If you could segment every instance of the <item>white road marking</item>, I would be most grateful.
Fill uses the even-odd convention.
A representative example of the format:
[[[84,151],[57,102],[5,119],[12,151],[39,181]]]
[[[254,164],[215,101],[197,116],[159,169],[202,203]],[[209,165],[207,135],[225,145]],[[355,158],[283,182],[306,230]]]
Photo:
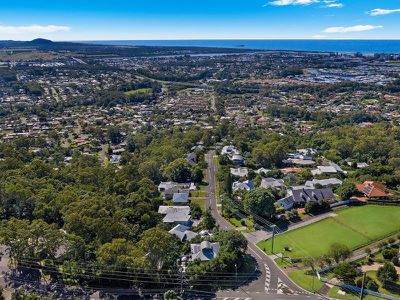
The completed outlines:
[[[278,289],[277,294],[281,294],[296,295],[296,293],[291,290],[279,277],[278,279]]]
[[[267,264],[264,264],[265,269],[266,273],[265,288],[265,292],[268,293],[270,289],[270,272],[269,268]]]

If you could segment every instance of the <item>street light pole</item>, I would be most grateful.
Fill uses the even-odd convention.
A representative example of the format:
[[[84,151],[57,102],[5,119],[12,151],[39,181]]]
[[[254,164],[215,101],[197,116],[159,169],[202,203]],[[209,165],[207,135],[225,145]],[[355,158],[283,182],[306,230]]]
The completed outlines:
[[[236,280],[235,286],[239,285],[238,284],[238,275],[237,264],[235,264],[235,268],[236,272],[235,274]]]
[[[275,233],[275,229],[276,225],[272,225],[272,231],[273,229],[272,236],[272,240],[271,253],[274,254],[274,243]]]
[[[364,272],[363,277],[361,290],[360,294],[360,298],[358,299],[362,300],[363,297],[364,287],[366,276],[366,272]]]
[[[183,271],[181,268],[180,273],[180,295],[183,296]]]

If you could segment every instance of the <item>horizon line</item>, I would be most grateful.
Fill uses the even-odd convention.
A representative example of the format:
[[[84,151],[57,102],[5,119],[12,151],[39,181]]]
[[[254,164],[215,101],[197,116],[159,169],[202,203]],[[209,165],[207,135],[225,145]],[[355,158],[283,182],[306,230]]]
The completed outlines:
[[[322,41],[326,40],[331,41],[400,41],[400,38],[185,38],[149,39],[86,39],[53,39],[37,37],[30,40],[22,40],[4,39],[0,39],[0,41],[14,41],[18,42],[29,41],[37,39],[47,39],[56,42],[90,42],[113,41],[220,41],[218,40],[231,41],[239,40],[246,41],[274,41],[278,40],[285,41],[297,40],[310,41]]]
[[[259,41],[266,40],[317,40],[315,41],[322,40],[352,40],[369,41],[373,40],[380,41],[400,41],[400,38],[392,38],[388,39],[376,38],[182,38],[178,39],[91,39],[69,40],[53,40],[56,41],[72,42],[85,41],[194,41],[203,40],[207,41],[214,40],[216,41],[221,40],[233,41],[238,40],[246,40],[250,41],[261,40]]]

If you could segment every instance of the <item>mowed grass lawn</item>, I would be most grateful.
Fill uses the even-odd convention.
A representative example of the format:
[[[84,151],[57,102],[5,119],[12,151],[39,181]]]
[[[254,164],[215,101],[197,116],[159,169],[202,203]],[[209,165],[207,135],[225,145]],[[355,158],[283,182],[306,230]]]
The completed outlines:
[[[133,90],[125,92],[124,94],[127,96],[129,96],[142,93],[148,93],[152,92],[152,89],[150,88],[143,88],[141,89]]]
[[[293,258],[298,258],[314,256],[321,256],[327,252],[331,244],[336,243],[342,243],[353,249],[378,239],[386,235],[400,230],[400,207],[390,206],[366,205],[367,206],[355,207],[338,211],[336,217],[331,217],[307,226],[276,236],[275,238],[274,253],[282,253],[284,247],[288,247],[292,250],[283,253]],[[259,242],[258,246],[269,254],[271,253],[271,240]]]

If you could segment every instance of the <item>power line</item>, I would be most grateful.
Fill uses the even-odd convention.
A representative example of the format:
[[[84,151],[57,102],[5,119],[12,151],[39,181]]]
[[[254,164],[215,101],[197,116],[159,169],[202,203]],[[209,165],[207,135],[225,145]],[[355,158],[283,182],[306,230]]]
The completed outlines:
[[[60,271],[56,267],[52,266],[42,266],[38,265],[36,266],[28,265],[30,266],[22,265],[22,267],[29,269],[39,270],[52,273],[63,274],[67,276],[80,277],[100,278],[104,279],[115,280],[124,280],[147,283],[154,282],[154,280],[148,281],[150,278],[146,277],[146,275],[150,275],[154,277],[155,274],[148,274],[142,273],[138,275],[137,273],[128,273],[128,275],[117,275],[112,272],[100,272],[100,274],[96,273],[91,270],[86,270],[86,273],[79,273],[75,274]],[[201,276],[207,276],[208,279],[202,279],[192,278],[197,276],[197,274],[186,273],[190,280],[194,280],[196,283],[201,282],[210,283],[210,278],[216,282],[221,283],[232,282],[234,274],[231,275],[232,279],[222,278],[215,278],[211,277],[206,274],[201,274]],[[171,283],[172,281],[176,282],[180,281],[179,274],[175,274],[171,276],[165,276],[162,278],[165,282]],[[241,275],[239,279],[246,279],[250,277]],[[165,281],[165,279],[169,280],[170,281]]]
[[[169,270],[151,269],[146,269],[146,271],[150,271],[145,273],[153,274],[156,273],[164,273],[169,274],[170,272],[174,272],[178,271],[174,269]],[[41,262],[41,261],[34,257],[27,257],[23,256],[25,257],[18,257],[14,258],[18,261],[18,260],[22,260],[36,262]],[[88,267],[88,263],[81,263],[75,262],[78,266],[82,266],[86,268],[90,267],[91,268],[101,268],[101,267],[97,265],[89,265]],[[232,272],[207,272],[207,274],[211,274],[222,275],[220,276],[235,274]],[[143,272],[144,269],[126,267],[127,271],[128,270]],[[104,269],[107,270],[115,271],[119,272],[117,270],[109,269]],[[247,273],[241,273],[244,274],[254,274],[251,272]],[[67,261],[65,262],[69,262],[71,261]],[[154,272],[150,272],[151,271],[155,271]],[[41,260],[44,261],[45,259]],[[54,262],[53,260],[50,261]]]

